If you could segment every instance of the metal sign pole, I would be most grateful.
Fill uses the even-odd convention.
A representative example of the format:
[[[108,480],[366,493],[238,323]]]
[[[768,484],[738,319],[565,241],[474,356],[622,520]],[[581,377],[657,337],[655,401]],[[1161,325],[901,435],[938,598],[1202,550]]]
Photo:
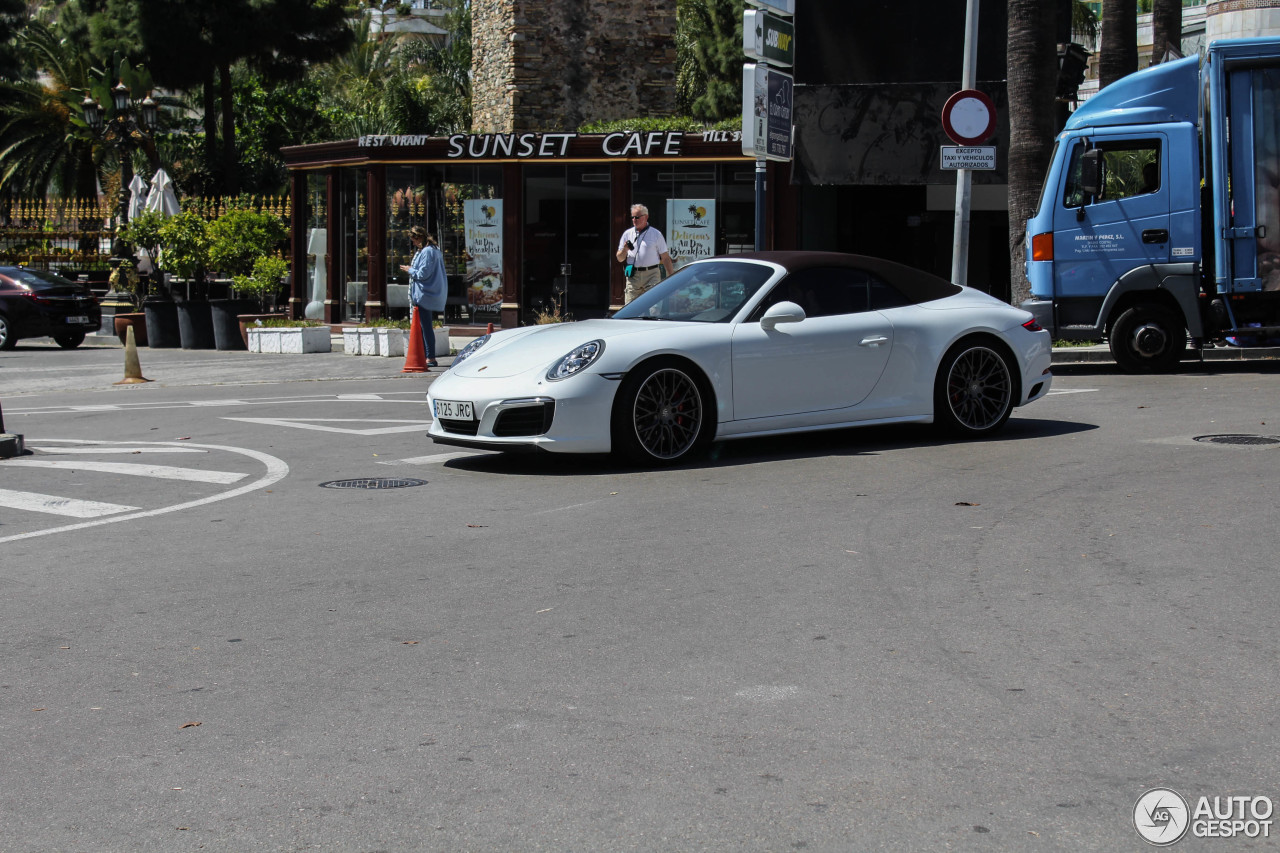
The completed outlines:
[[[951,280],[955,283],[963,285],[967,284],[968,252],[970,225],[972,174],[970,169],[959,169],[957,175]],[[964,60],[962,74],[962,91],[974,88],[976,73],[977,33],[979,0],[967,0],[967,13],[964,42]]]
[[[765,204],[766,196],[766,158],[758,156],[756,160],[755,171],[755,251],[761,251],[765,250],[766,210]]]

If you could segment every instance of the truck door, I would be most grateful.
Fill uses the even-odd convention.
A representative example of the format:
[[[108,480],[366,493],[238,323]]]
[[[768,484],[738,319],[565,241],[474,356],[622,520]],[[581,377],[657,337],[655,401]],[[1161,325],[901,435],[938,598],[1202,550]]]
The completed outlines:
[[[1163,133],[1124,138],[1094,137],[1091,143],[1102,151],[1102,186],[1098,195],[1087,198],[1080,186],[1080,158],[1088,148],[1083,140],[1077,142],[1071,156],[1061,204],[1056,206],[1054,229],[1054,255],[1057,278],[1056,296],[1064,300],[1093,298],[1095,308],[1114,282],[1134,267],[1170,262],[1170,182],[1167,139]]]
[[[1229,76],[1230,114],[1230,219],[1224,233],[1228,237],[1233,291],[1280,290],[1280,68],[1254,68],[1232,71]]]

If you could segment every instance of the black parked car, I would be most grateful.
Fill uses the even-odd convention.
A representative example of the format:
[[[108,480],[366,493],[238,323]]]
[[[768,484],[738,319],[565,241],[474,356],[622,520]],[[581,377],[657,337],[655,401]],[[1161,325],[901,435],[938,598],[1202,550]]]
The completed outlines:
[[[89,332],[98,329],[101,318],[100,306],[88,287],[47,271],[0,266],[0,350],[11,349],[20,338],[50,336],[63,348],[79,347]]]

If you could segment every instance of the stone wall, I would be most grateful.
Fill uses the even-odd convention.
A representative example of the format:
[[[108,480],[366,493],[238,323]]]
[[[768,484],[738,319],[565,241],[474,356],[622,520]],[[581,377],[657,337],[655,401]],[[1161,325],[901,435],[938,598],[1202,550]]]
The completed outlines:
[[[473,129],[477,132],[516,132],[528,130],[575,130],[584,122],[634,117],[668,116],[676,110],[675,0],[472,0],[472,95]]]

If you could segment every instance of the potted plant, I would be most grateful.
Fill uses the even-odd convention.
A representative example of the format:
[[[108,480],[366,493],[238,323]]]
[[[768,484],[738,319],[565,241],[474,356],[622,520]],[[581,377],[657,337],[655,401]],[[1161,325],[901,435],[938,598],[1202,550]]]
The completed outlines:
[[[277,244],[282,240],[285,232],[284,227],[276,216],[248,211],[229,211],[209,224],[209,265],[228,276],[251,277],[256,259],[273,253]],[[243,349],[248,344],[239,317],[251,314],[255,307],[244,290],[233,285],[234,292],[231,298],[210,300],[218,349]]]
[[[255,300],[259,309],[259,314],[240,314],[237,319],[246,344],[248,343],[248,325],[257,321],[268,319],[287,319],[282,315],[265,314],[265,302],[279,291],[283,277],[289,271],[287,262],[276,256],[265,255],[257,258],[252,265],[252,271],[247,275],[238,275],[233,278],[234,288],[237,295]]]
[[[248,348],[250,352],[273,353],[314,353],[331,351],[331,334],[328,326],[313,320],[293,320],[285,318],[267,318],[248,328]]]
[[[108,279],[110,290],[116,294],[115,304],[127,306],[125,311],[117,310],[113,317],[112,329],[119,338],[122,344],[125,343],[128,327],[133,326],[135,333],[135,343],[139,346],[149,345],[146,332],[145,313],[136,310],[142,288],[137,270],[132,261],[127,259],[120,259],[110,274]]]

